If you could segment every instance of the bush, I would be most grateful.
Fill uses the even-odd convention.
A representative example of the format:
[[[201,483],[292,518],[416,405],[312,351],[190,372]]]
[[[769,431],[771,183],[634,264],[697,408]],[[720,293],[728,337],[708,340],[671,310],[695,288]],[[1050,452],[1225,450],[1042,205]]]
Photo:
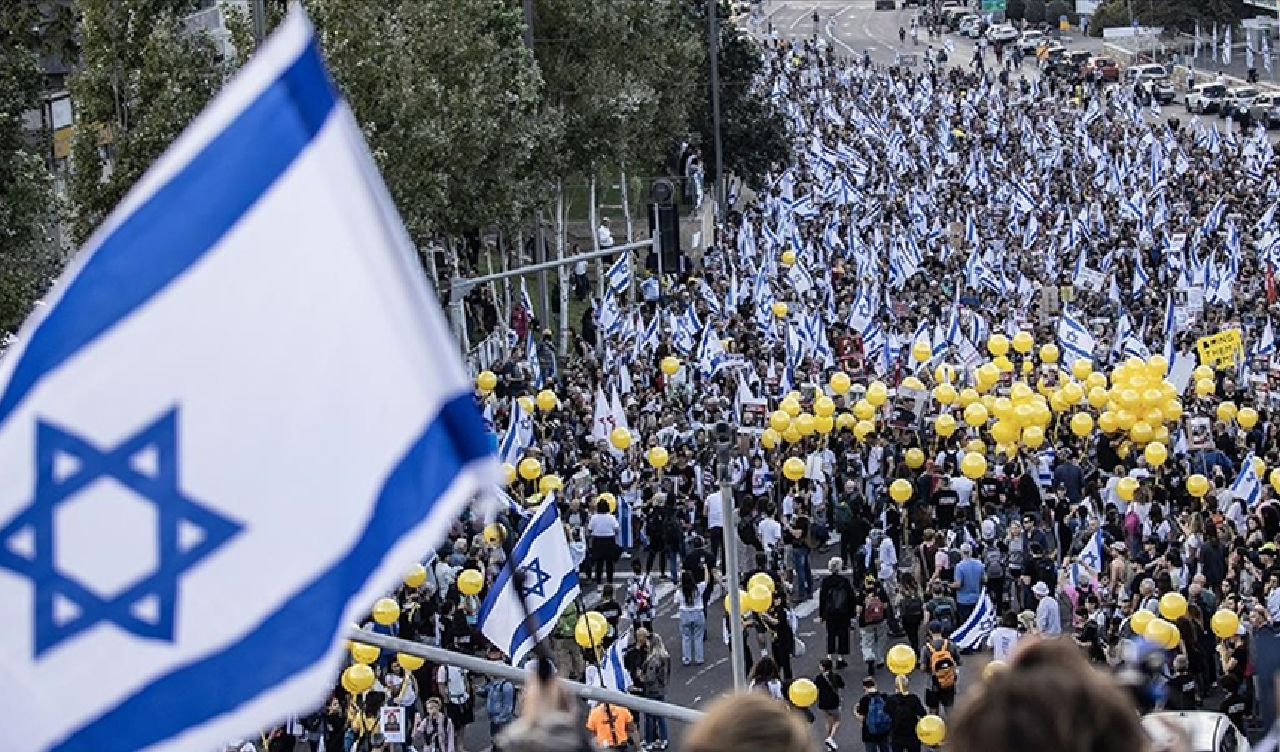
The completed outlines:
[[[1077,19],[1073,18],[1074,12],[1074,8],[1063,0],[1053,0],[1046,5],[1046,20],[1055,26],[1059,23],[1059,19],[1065,15],[1073,24]]]
[[[1024,17],[1027,22],[1033,24],[1043,23],[1046,19],[1045,13],[1046,9],[1044,0],[1025,0],[1025,6]]]
[[[1122,0],[1111,0],[1100,6],[1090,20],[1089,29],[1089,35],[1095,37],[1102,37],[1104,28],[1123,27],[1131,25],[1131,21],[1126,3]]]
[[[1025,5],[1024,0],[1007,0],[1005,15],[1008,20],[1023,20],[1025,16]]]

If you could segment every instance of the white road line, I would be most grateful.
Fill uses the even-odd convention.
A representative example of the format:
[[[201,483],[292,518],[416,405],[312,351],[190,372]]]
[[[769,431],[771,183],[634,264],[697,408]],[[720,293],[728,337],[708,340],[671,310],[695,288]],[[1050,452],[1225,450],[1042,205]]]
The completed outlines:
[[[837,34],[832,31],[832,24],[836,19],[851,8],[846,6],[831,16],[828,20],[825,29],[827,36],[836,44],[840,45],[850,53],[856,55],[856,51],[848,44],[841,39]],[[842,22],[841,27],[847,27],[850,22]]]
[[[726,663],[730,659],[727,657],[722,657],[722,658],[703,666],[692,676],[685,682],[686,687],[690,685],[696,680],[703,676],[713,669]]]

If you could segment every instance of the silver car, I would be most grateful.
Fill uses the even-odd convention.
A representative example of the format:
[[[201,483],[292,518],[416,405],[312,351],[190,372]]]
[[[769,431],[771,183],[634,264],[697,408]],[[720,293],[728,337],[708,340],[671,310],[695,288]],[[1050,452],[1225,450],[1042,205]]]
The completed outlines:
[[[1148,714],[1141,719],[1144,729],[1151,738],[1155,750],[1185,749],[1189,752],[1249,752],[1250,744],[1225,714],[1206,711],[1167,711]]]
[[[1248,108],[1248,123],[1261,123],[1268,129],[1280,127],[1280,93],[1261,93]]]

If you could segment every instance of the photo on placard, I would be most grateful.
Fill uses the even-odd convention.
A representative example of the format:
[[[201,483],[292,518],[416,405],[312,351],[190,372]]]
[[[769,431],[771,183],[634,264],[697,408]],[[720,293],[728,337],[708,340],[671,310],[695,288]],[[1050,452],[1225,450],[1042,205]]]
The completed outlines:
[[[1214,445],[1211,419],[1207,417],[1190,417],[1185,420],[1185,427],[1188,449],[1193,450],[1212,449]]]
[[[767,424],[768,418],[768,406],[766,400],[743,400],[741,407],[741,413],[739,429],[739,433],[758,434],[762,433]]]
[[[924,412],[929,396],[929,392],[900,386],[894,393],[891,400],[891,414],[888,425],[893,428],[904,429],[913,429],[917,427]]]

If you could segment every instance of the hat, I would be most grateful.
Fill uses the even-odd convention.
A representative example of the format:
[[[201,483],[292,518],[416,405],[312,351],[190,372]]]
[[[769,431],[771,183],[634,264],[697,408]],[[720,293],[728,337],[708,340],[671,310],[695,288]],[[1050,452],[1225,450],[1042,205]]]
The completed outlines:
[[[1127,550],[1126,546],[1123,542],[1119,541],[1114,541],[1110,546],[1111,550],[1123,553]]]
[[[928,628],[930,632],[942,632],[942,623],[938,620],[933,620],[929,622]]]
[[[1262,545],[1259,549],[1260,553],[1267,553],[1274,554],[1280,550],[1274,542],[1267,542]]]
[[[1145,479],[1151,477],[1151,473],[1145,468],[1137,468],[1130,471],[1129,476],[1136,479]]]
[[[1042,581],[1036,583],[1032,589],[1034,594],[1041,597],[1047,596],[1050,591],[1046,583]]]
[[[981,537],[985,540],[989,541],[995,539],[996,529],[994,521],[989,518],[984,520],[981,525]]]

